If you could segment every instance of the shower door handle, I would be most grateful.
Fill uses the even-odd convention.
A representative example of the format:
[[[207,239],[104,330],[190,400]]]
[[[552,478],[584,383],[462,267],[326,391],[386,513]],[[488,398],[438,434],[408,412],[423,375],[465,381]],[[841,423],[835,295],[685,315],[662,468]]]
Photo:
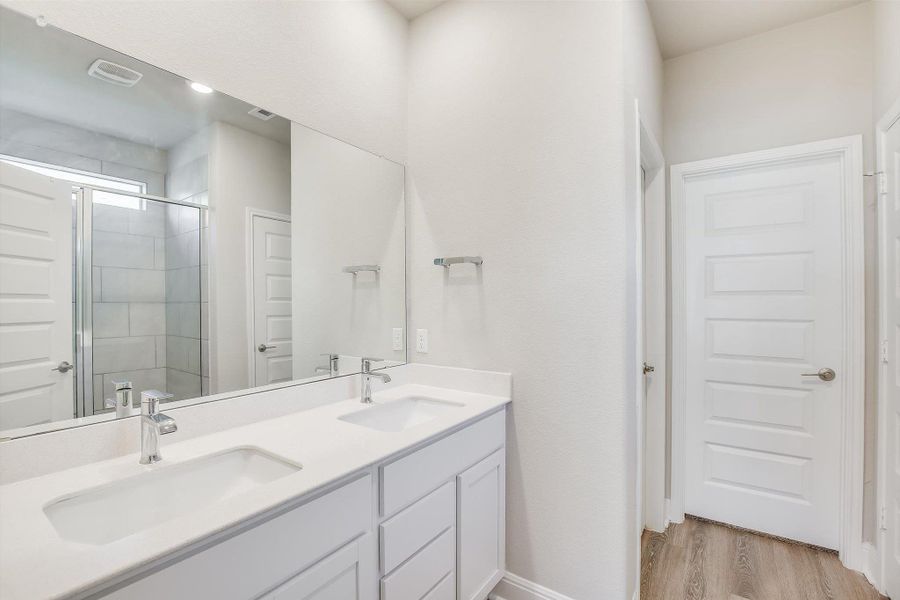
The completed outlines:
[[[58,366],[51,369],[53,371],[58,371],[63,374],[68,372],[70,370],[74,369],[73,365],[66,361],[61,361]]]

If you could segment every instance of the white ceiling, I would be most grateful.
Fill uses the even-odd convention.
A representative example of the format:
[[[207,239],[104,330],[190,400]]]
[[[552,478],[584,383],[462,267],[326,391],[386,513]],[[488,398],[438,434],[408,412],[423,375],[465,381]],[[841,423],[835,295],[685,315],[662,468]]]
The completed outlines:
[[[867,0],[648,0],[648,5],[663,59],[668,59],[713,46],[743,38],[819,16],[860,3]]]
[[[222,121],[286,144],[290,139],[290,122],[280,116],[265,122],[246,113],[254,106],[218,92],[205,95],[192,91],[188,81],[178,76],[53,27],[39,28],[32,19],[0,6],[0,106],[46,119],[167,150],[213,121]],[[134,87],[124,88],[88,76],[88,67],[98,58],[109,60],[140,72],[144,76]]]
[[[411,20],[431,10],[447,0],[385,0],[408,19]]]

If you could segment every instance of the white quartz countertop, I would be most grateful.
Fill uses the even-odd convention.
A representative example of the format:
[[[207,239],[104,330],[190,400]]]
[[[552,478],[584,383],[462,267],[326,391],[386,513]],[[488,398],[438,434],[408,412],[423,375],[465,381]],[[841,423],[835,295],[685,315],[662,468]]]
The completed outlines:
[[[140,466],[137,453],[0,486],[0,598],[6,600],[56,598],[79,596],[183,548],[386,459],[413,446],[494,411],[509,402],[511,398],[408,383],[374,394],[376,404],[411,396],[423,396],[462,404],[458,409],[400,432],[383,432],[338,419],[341,415],[368,408],[355,398],[170,444],[161,438],[162,463]],[[212,504],[206,509],[179,516],[127,537],[100,546],[62,540],[44,513],[44,507],[58,498],[146,472],[166,468],[179,463],[232,448],[252,446],[302,465],[302,470],[239,495]]]

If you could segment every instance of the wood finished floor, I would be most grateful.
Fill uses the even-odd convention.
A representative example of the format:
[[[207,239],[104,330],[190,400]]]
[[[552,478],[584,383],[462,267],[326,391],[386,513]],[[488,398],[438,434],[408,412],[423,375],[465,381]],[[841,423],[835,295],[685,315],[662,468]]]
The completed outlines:
[[[665,533],[644,532],[642,539],[641,600],[886,600],[867,581],[864,576],[843,567],[836,554],[733,529],[713,523],[688,518],[681,524],[671,525]]]

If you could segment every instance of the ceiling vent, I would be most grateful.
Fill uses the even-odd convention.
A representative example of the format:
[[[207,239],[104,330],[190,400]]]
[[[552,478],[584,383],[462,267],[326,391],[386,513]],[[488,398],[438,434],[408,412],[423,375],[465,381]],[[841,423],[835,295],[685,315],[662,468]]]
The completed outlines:
[[[88,75],[109,83],[126,87],[132,87],[143,77],[142,73],[136,71],[121,65],[102,59],[98,59],[91,64],[88,70]]]
[[[276,115],[275,113],[268,111],[259,107],[255,107],[247,113],[261,120],[267,121],[275,117]]]

